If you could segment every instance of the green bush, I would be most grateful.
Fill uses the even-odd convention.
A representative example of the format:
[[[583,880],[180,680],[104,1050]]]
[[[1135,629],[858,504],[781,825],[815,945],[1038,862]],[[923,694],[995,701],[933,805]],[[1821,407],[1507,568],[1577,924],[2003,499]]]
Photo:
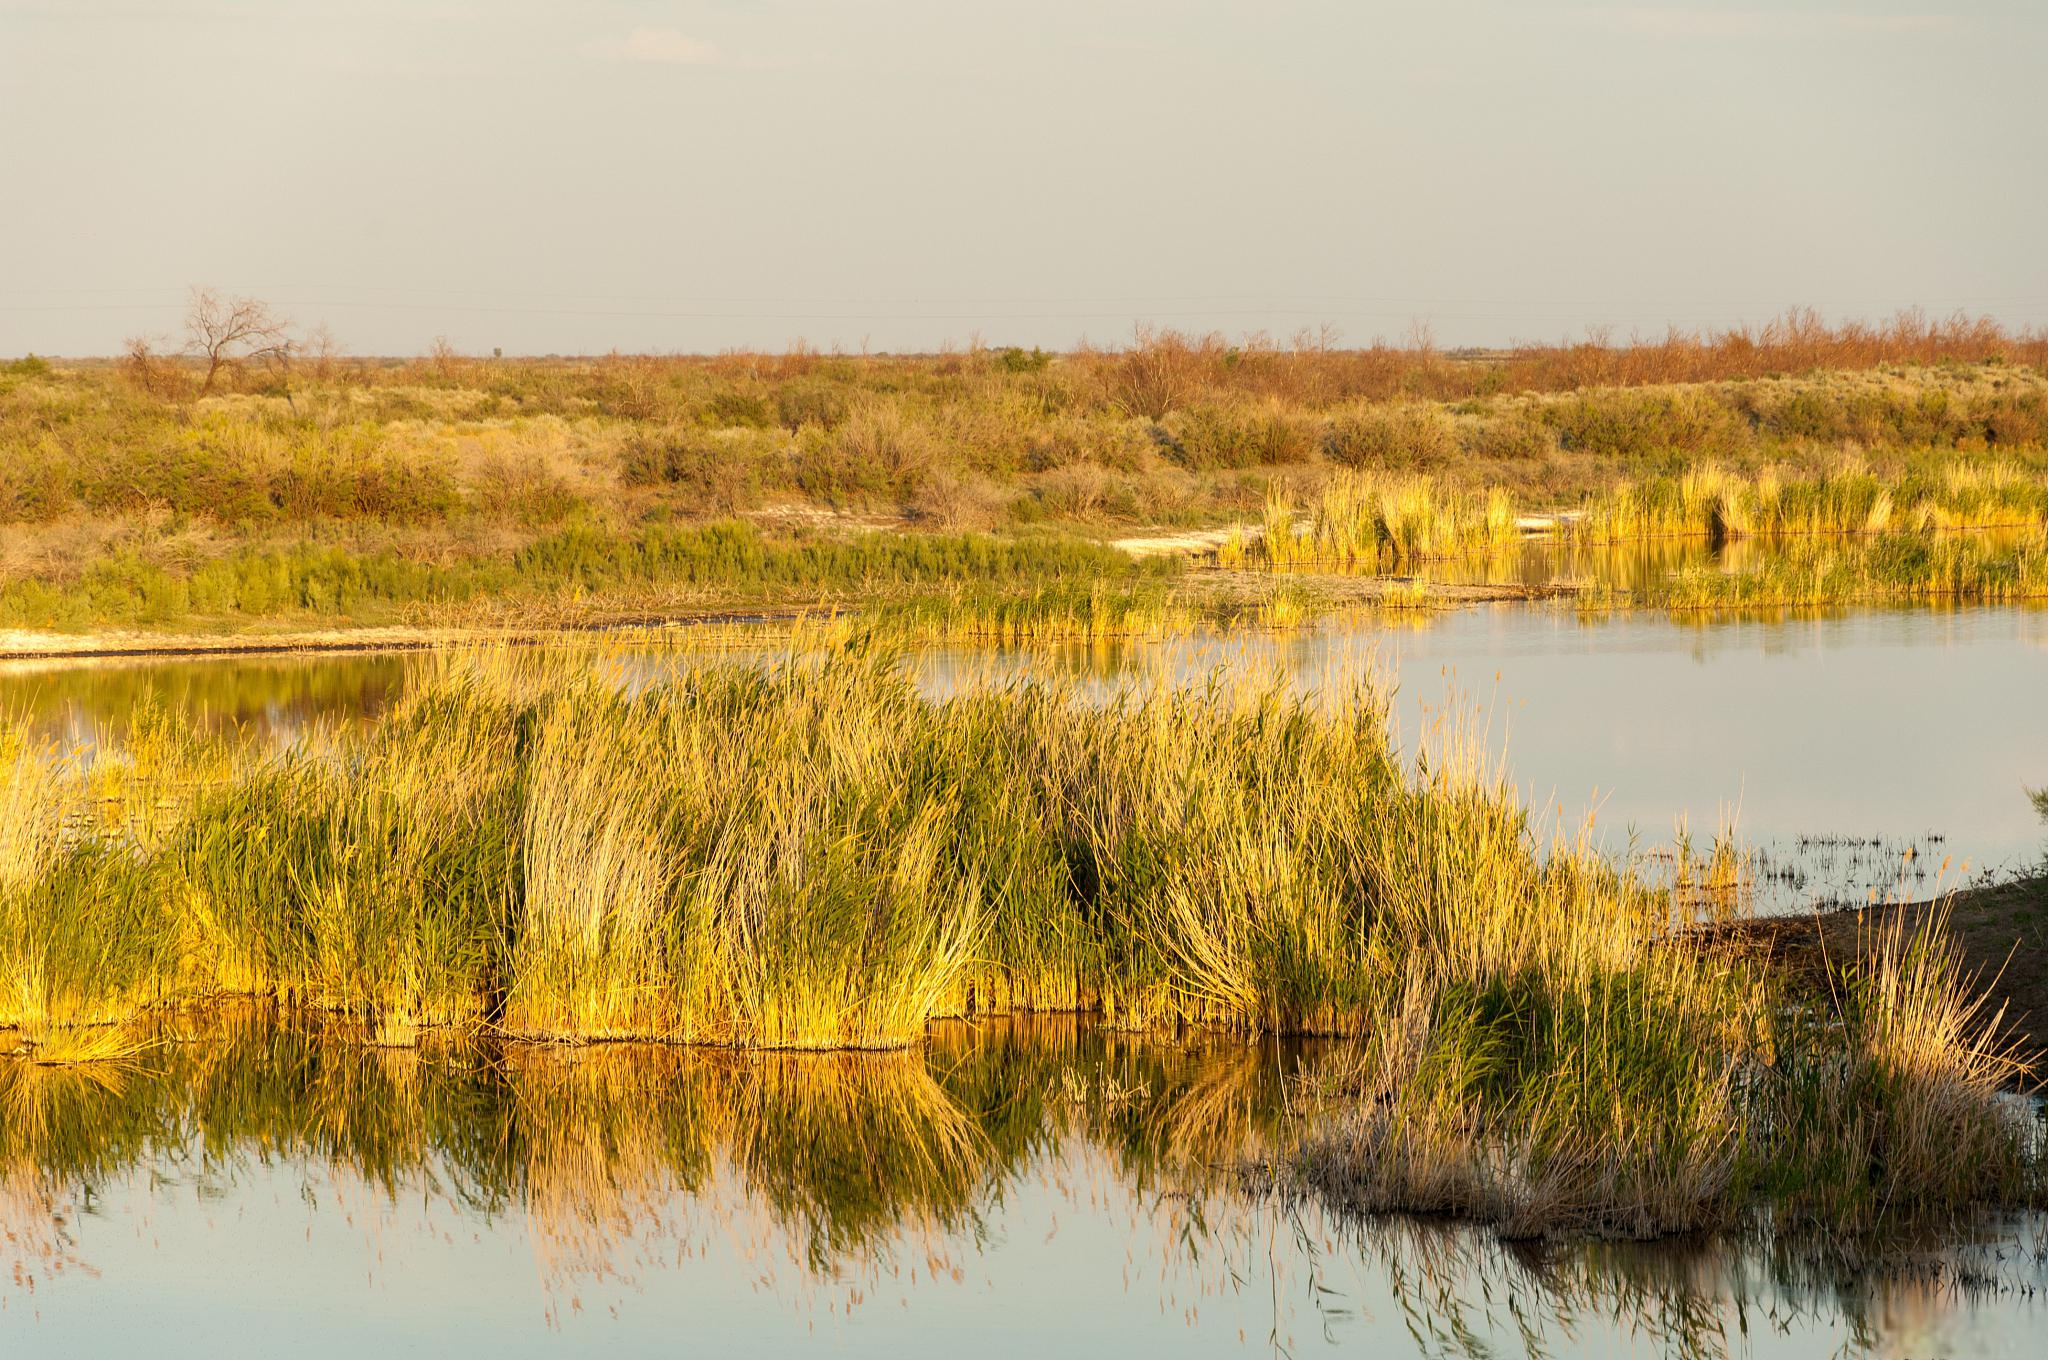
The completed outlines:
[[[18,450],[0,451],[0,523],[46,522],[57,518],[72,506],[75,499],[71,482],[60,456],[46,445],[40,444]]]
[[[1744,451],[1755,443],[1747,420],[1739,412],[1704,391],[1680,388],[1663,391],[1612,389],[1581,393],[1545,408],[1545,418],[1557,432],[1562,448],[1574,452],[1619,459],[1629,459],[1660,452],[1678,452],[1701,457],[1728,457]]]
[[[1044,371],[1050,364],[1053,356],[1040,348],[1034,347],[1028,351],[1012,346],[995,350],[992,355],[996,368],[1007,373],[1032,373]]]
[[[1555,455],[1559,446],[1557,432],[1546,424],[1519,414],[1485,416],[1460,424],[1458,434],[1460,447],[1464,452],[1477,457],[1503,461],[1539,460]]]
[[[704,423],[719,428],[768,428],[778,423],[779,413],[763,395],[753,391],[725,390],[713,394],[704,404],[700,415]]]

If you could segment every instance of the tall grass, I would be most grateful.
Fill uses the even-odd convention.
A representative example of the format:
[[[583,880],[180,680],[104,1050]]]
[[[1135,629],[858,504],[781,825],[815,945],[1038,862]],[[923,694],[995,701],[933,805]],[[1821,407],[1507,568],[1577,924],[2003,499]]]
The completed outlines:
[[[1371,572],[1436,558],[1481,555],[1520,541],[1528,534],[1560,534],[1580,544],[1619,545],[1658,539],[1756,539],[1778,546],[1802,537],[1927,536],[1963,530],[2034,530],[2048,525],[2048,485],[2012,466],[1943,464],[1931,470],[1884,477],[1852,459],[1814,475],[1794,475],[1772,467],[1744,476],[1707,463],[1677,476],[1619,483],[1561,510],[1521,505],[1501,486],[1479,493],[1450,490],[1428,475],[1344,474],[1327,481],[1303,508],[1284,493],[1267,499],[1263,522],[1253,534],[1236,533],[1217,550],[1220,565]]]
[[[87,1054],[93,1029],[236,993],[339,1012],[371,1043],[412,1044],[434,1029],[551,1039],[644,1038],[747,1048],[903,1047],[942,1015],[1067,1008],[1131,1030],[1363,1035],[1367,1054],[1338,1095],[1350,1111],[1308,1156],[1305,1174],[1367,1206],[1450,1211],[1527,1234],[1574,1227],[1639,1235],[1726,1223],[1761,1200],[1859,1221],[2033,1193],[2031,1152],[1997,1085],[2016,1070],[1938,931],[1877,941],[1841,973],[1833,1019],[1756,961],[1716,951],[1687,929],[1695,904],[1574,840],[1543,841],[1508,780],[1477,749],[1453,744],[1410,763],[1395,754],[1379,681],[1313,700],[1260,671],[1090,695],[1068,680],[969,681],[943,699],[921,693],[892,655],[845,634],[761,663],[673,658],[660,664],[489,654],[453,659],[376,727],[280,755],[188,745],[172,759],[64,761],[16,742],[0,804],[13,812],[0,892],[0,1018],[44,1059]],[[78,815],[113,784],[105,766],[152,815]]]
[[[1745,477],[1708,463],[1676,477],[1619,485],[1587,501],[1570,528],[1583,541],[1617,543],[1655,537],[1787,537],[2036,527],[2048,522],[2048,488],[2010,463],[1944,464],[1933,469],[1883,477],[1858,460],[1847,460],[1814,476],[1798,476],[1771,467]]]
[[[688,662],[639,689],[574,662],[489,658],[454,665],[373,728],[277,755],[238,754],[232,771],[190,793],[179,825],[147,842],[113,829],[47,834],[13,890],[25,925],[85,948],[117,938],[171,942],[177,962],[152,962],[138,984],[163,997],[257,990],[362,1015],[400,1039],[422,1025],[491,1025],[520,1033],[658,1037],[760,1046],[905,1043],[936,1013],[994,1006],[1093,1006],[1130,1025],[1200,1020],[1252,1029],[1348,1032],[1362,1026],[1393,968],[1417,891],[1450,892],[1449,864],[1509,917],[1569,910],[1608,920],[1632,891],[1622,879],[1544,868],[1508,790],[1405,775],[1388,746],[1382,690],[1368,682],[1326,713],[1271,676],[1241,676],[1189,691],[1161,684],[1095,703],[1067,681],[976,682],[944,701],[924,698],[886,653],[843,640],[772,663]],[[126,910],[160,914],[158,927],[115,931],[59,868],[75,861]],[[23,756],[13,797],[33,801],[42,762]],[[108,1010],[136,1004],[106,971]]]
[[[751,523],[732,521],[687,528],[653,527],[629,534],[578,526],[533,541],[510,555],[421,560],[386,550],[363,555],[337,546],[241,551],[186,567],[156,564],[129,554],[103,557],[72,581],[0,580],[0,626],[77,629],[96,623],[169,624],[275,619],[388,619],[412,610],[488,605],[537,606],[607,599],[615,609],[701,600],[815,599],[878,589],[950,583],[1044,583],[1072,579],[1144,581],[1171,571],[1169,560],[1140,566],[1113,548],[1067,538],[1004,539],[982,534],[872,534],[850,539],[764,534]]]
[[[1520,535],[1510,495],[1499,486],[1482,492],[1461,491],[1427,476],[1342,474],[1327,482],[1304,510],[1284,494],[1268,498],[1258,535],[1249,541],[1239,534],[1218,550],[1222,565],[1260,565],[1278,569],[1307,568],[1372,571],[1400,562],[1487,551],[1517,540]]]

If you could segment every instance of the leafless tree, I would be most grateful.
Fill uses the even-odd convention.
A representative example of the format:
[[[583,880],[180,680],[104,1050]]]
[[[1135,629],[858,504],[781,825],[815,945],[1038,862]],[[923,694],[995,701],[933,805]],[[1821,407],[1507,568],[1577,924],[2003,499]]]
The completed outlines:
[[[294,348],[287,321],[273,314],[267,303],[255,298],[224,296],[211,289],[194,288],[186,318],[188,349],[207,365],[199,396],[211,395],[223,369],[233,369],[245,361],[257,361],[278,372],[287,372]]]
[[[428,358],[435,368],[437,375],[444,379],[452,378],[463,365],[463,356],[446,335],[435,336],[428,352]]]
[[[175,354],[166,357],[163,348],[164,342],[153,337],[133,336],[125,342],[122,365],[130,380],[140,389],[152,397],[173,398],[179,396],[183,381],[178,369]]]
[[[323,321],[311,329],[297,348],[310,361],[312,374],[319,381],[327,381],[333,378],[346,351]]]

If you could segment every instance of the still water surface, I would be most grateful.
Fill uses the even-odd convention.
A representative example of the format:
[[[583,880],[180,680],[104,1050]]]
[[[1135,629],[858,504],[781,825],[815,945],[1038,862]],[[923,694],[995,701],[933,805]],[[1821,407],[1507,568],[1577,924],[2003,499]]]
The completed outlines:
[[[1345,1050],[1213,1040],[1139,1041],[1062,1020],[940,1026],[924,1051],[889,1055],[752,1056],[642,1048],[377,1051],[331,1038],[319,1023],[251,1008],[178,1033],[121,1073],[0,1065],[7,1120],[0,1127],[0,1343],[8,1354],[215,1356],[275,1348],[295,1354],[781,1354],[803,1347],[870,1356],[1216,1354],[2028,1354],[2048,1311],[2040,1222],[1988,1222],[1875,1270],[1843,1271],[1810,1252],[1744,1241],[1514,1246],[1455,1226],[1398,1220],[1359,1224],[1243,1191],[1236,1168],[1285,1137],[1288,1081]]]

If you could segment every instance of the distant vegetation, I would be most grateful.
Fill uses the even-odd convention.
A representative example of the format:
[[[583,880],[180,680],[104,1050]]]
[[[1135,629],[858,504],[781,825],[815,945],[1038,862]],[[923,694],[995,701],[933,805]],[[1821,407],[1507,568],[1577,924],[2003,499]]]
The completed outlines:
[[[200,296],[185,352],[139,342],[121,361],[63,365],[29,357],[0,367],[0,622],[16,627],[381,617],[412,604],[602,594],[674,584],[716,594],[731,582],[662,546],[737,517],[754,523],[761,553],[821,557],[877,528],[1023,543],[1008,575],[1109,569],[1044,545],[1147,525],[1201,527],[1257,520],[1273,505],[1312,504],[1348,478],[1430,480],[1439,499],[1468,501],[1492,536],[1508,511],[1577,510],[1615,536],[1691,524],[1685,488],[1705,470],[1751,488],[1851,483],[1888,494],[1892,527],[1970,478],[2039,508],[2048,468],[2048,338],[1966,320],[1830,328],[1797,314],[1759,330],[1452,355],[1426,347],[1354,349],[1143,332],[1126,348],[1057,354],[981,348],[919,357],[744,353],[702,358],[476,359],[446,349],[409,362],[342,358],[329,341],[295,337],[259,303]],[[761,573],[757,582],[786,595],[908,579],[972,582],[991,574],[963,560],[882,563],[898,550],[864,547],[878,562]],[[1434,522],[1423,512],[1386,528],[1394,540]],[[1737,501],[1709,497],[1732,529]],[[1866,522],[1883,507],[1856,489]]]
[[[1773,469],[1745,478],[1708,463],[1678,476],[1621,484],[1589,496],[1565,516],[1547,516],[1549,534],[1574,546],[1608,547],[1659,539],[1697,539],[1756,548],[1720,568],[1692,567],[1656,586],[1626,594],[1600,589],[1581,596],[1582,602],[1693,608],[1904,602],[2000,602],[2048,598],[2048,480],[2006,464],[1949,465],[1886,477],[1856,460],[1808,475],[1792,477]],[[1347,474],[1331,478],[1304,506],[1275,495],[1254,531],[1235,533],[1218,548],[1220,563],[1288,571],[1374,572],[1408,569],[1423,561],[1496,553],[1521,541],[1530,511],[1497,486],[1483,493],[1463,491],[1427,475]]]
[[[1140,567],[1115,550],[1083,540],[1062,538],[1000,539],[980,534],[867,535],[853,538],[767,538],[751,523],[727,520],[698,527],[651,525],[630,533],[582,524],[559,529],[500,556],[425,561],[387,547],[367,552],[306,542],[281,548],[243,547],[180,569],[124,550],[95,562],[70,581],[19,578],[0,586],[0,626],[81,628],[96,623],[171,625],[195,615],[210,619],[289,617],[385,619],[401,606],[471,606],[589,595],[645,602],[652,592],[716,592],[726,600],[773,599],[793,590],[814,598],[886,588],[962,582],[1027,584],[1071,577],[1141,579],[1166,574],[1169,562]]]

